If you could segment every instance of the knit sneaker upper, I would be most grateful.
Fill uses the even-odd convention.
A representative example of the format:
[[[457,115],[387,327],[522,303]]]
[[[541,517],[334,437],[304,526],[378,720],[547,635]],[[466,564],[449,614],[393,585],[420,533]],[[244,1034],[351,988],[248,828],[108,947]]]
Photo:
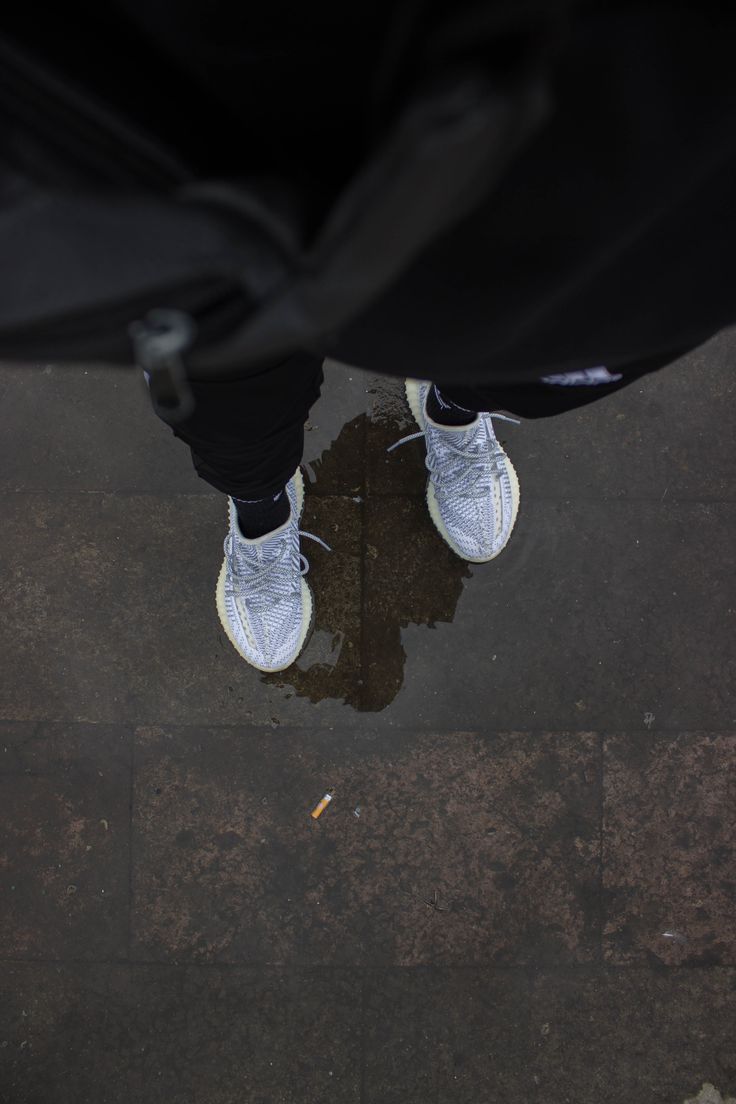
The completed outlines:
[[[225,540],[225,572],[223,598],[224,608],[233,642],[249,661],[262,670],[277,670],[288,666],[297,656],[305,637],[311,612],[311,596],[302,578],[307,563],[299,553],[299,507],[295,480],[291,479],[286,488],[291,508],[290,518],[283,526],[260,538],[247,541],[240,532],[234,503],[230,500],[230,529]]]
[[[476,562],[488,561],[500,552],[509,539],[518,506],[518,485],[513,467],[495,435],[491,418],[497,417],[513,421],[500,414],[480,413],[468,426],[441,426],[427,416],[426,401],[431,384],[407,381],[407,396],[421,428],[419,433],[410,435],[402,441],[424,436],[426,446],[426,463],[429,473],[427,497],[431,515],[440,533],[455,552],[464,559]]]

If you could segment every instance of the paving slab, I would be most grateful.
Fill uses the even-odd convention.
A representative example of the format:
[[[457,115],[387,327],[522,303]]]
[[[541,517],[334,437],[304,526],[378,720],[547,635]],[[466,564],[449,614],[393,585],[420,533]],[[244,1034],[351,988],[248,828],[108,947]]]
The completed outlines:
[[[522,479],[521,511],[509,549],[495,563],[472,568],[448,553],[425,512],[422,442],[387,448],[415,430],[397,381],[327,362],[325,388],[305,427],[306,528],[329,542],[332,554],[304,542],[317,603],[316,629],[293,671],[262,677],[239,659],[219,627],[213,597],[225,533],[224,498],[196,477],[186,448],[153,415],[139,376],[107,368],[1,367],[0,586],[0,809],[0,1104],[116,1104],[129,1101],[216,1104],[426,1104],[591,1104],[714,1102],[736,1095],[733,831],[735,535],[733,436],[728,423],[736,332],[731,329],[667,369],[602,402],[557,418],[496,427]],[[317,822],[309,813],[326,790],[334,799]]]
[[[423,968],[374,969],[365,977],[339,968],[304,970],[209,966],[12,964],[0,966],[0,1096],[15,1104],[122,1104],[126,1101],[221,1104],[340,1100],[342,1104],[441,1101],[451,1104],[501,1104],[516,1098],[535,1104],[614,1104],[639,1098],[659,1104],[726,1099],[736,1090],[736,1057],[732,1027],[736,997],[736,974],[728,969],[557,969],[532,977],[524,970]]]
[[[101,965],[80,967],[12,965],[0,966],[0,1099],[9,1104],[155,1104],[242,1104],[322,1104],[327,1100],[360,1104],[361,985],[356,975],[340,970],[283,973],[275,970],[172,968]]]
[[[0,838],[0,925],[3,957],[23,959],[126,957],[127,952],[130,861],[131,732],[117,726],[0,724],[0,804],[2,819]]]
[[[732,410],[736,393],[736,377],[733,370],[736,330],[730,329],[719,334],[697,350],[599,402],[553,418],[526,421],[518,428],[501,423],[500,437],[504,438],[523,485],[531,495],[558,498],[595,498],[673,500],[735,499],[733,436],[727,411]]]
[[[173,436],[170,429],[153,414],[142,374],[113,366],[3,365],[0,374],[0,394],[3,411],[3,435],[0,491],[51,492],[101,491],[119,493],[202,493],[207,487],[195,474],[187,450]]]
[[[105,366],[11,365],[0,365],[0,396],[3,412],[3,436],[1,445],[0,492],[107,492],[121,494],[179,494],[218,495],[193,469],[188,447],[174,437],[170,427],[154,415],[142,375],[134,370]],[[362,479],[364,422],[369,400],[366,391],[373,377],[333,362],[326,364],[324,392],[306,424],[304,458],[308,480],[316,480],[316,493],[347,494]],[[360,434],[346,437],[323,465],[322,456],[330,451],[346,425],[362,416]]]
[[[553,1104],[621,1104],[625,1101],[645,1101],[649,1104],[684,1104],[685,1099],[695,1097],[705,1082],[713,1083],[725,1097],[736,1092],[736,1044],[733,1026],[736,1019],[736,974],[733,970],[672,968],[664,970],[628,969],[605,971],[574,970],[544,973],[534,979],[531,997],[530,1066],[537,1091],[530,1099]]]
[[[218,620],[214,597],[227,527],[222,498],[91,495],[45,496],[8,494],[3,503],[6,519],[0,592],[7,615],[0,626],[0,653],[7,676],[0,691],[0,716],[21,720],[67,720],[109,723],[169,720],[235,723],[279,723],[279,714],[289,710],[294,691],[264,686],[260,673],[247,666],[228,642]],[[349,499],[317,500],[304,519],[335,546],[331,555],[316,547],[311,556],[314,586],[335,597],[335,622],[319,621],[322,631],[344,632],[359,609],[353,600],[348,618],[342,616],[357,578],[355,522],[358,506]],[[315,717],[315,708],[309,699],[299,699],[300,716]],[[332,703],[333,717],[339,715],[343,703]],[[343,662],[350,662],[347,646]]]
[[[221,631],[213,599],[225,527],[221,498],[90,495],[5,495],[1,593],[7,613],[0,627],[0,654],[9,676],[0,690],[0,717],[16,720],[67,720],[105,723],[192,722],[360,725],[363,714],[376,715],[382,724],[449,728],[641,728],[648,713],[668,728],[721,728],[734,720],[734,655],[718,642],[734,638],[736,563],[736,506],[730,503],[524,502],[509,548],[493,563],[470,568],[447,550],[418,499],[386,495],[361,504],[349,496],[309,496],[303,525],[329,541],[334,551],[310,550],[318,630],[293,671],[265,678],[242,662]]]
[[[366,985],[366,1045],[365,1104],[420,1104],[429,1100],[448,1104],[504,1104],[510,1100],[532,1101],[535,1087],[529,1064],[529,1003],[528,980],[523,972],[496,970],[444,970],[406,969],[392,972],[373,972]]]
[[[614,964],[736,965],[736,838],[734,834],[734,810],[736,806],[736,736],[732,734],[661,734],[652,728],[648,733],[607,737],[604,749],[604,885],[605,955]]]
[[[136,731],[133,856],[132,957],[139,960],[363,964],[589,962],[598,959],[600,944],[600,741],[592,734],[523,735],[338,733],[313,730],[252,731],[155,727]],[[334,798],[317,821],[309,814],[326,791]]]
[[[655,1104],[681,1104],[697,1095],[705,1082],[717,1087],[725,1100],[736,1087],[736,1049],[732,1028],[736,1007],[736,975],[733,970],[603,970],[586,966],[531,974],[495,969],[374,971],[366,984],[366,1103],[441,1101],[451,1104],[502,1104],[514,1099],[534,1104],[618,1104],[640,1099]]]
[[[730,726],[734,717],[735,657],[727,642],[735,639],[736,515],[732,503],[524,502],[524,495],[512,542],[497,560],[470,569],[471,578],[457,579],[468,567],[450,559],[419,502],[388,497],[369,504],[366,545],[381,551],[365,565],[368,601],[383,609],[382,639],[401,651],[392,670],[403,664],[403,684],[390,707],[378,714],[385,724],[480,728],[628,728],[646,733],[645,718],[655,714],[659,727],[700,729]],[[372,660],[387,667],[387,658],[374,652]]]

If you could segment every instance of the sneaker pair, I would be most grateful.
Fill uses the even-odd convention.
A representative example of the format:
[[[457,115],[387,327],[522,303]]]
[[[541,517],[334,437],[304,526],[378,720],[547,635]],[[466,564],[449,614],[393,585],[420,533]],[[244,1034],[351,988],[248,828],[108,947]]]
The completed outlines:
[[[306,536],[327,547],[318,537],[298,530],[304,502],[304,483],[299,469],[285,487],[292,511],[286,523],[271,533],[249,541],[240,532],[234,502],[229,498],[229,531],[225,541],[225,555],[217,586],[216,599],[220,620],[231,643],[248,663],[265,673],[283,670],[292,664],[304,646],[314,618],[314,600],[305,578],[309,564],[300,550],[300,536]],[[426,444],[426,463],[429,473],[426,495],[430,516],[443,539],[457,555],[468,562],[487,562],[499,554],[507,544],[518,512],[520,494],[516,471],[495,436],[491,418],[505,416],[480,412],[470,425],[445,426],[433,421],[426,412],[430,383],[407,379],[406,397],[420,430],[396,443],[392,448],[423,436]]]

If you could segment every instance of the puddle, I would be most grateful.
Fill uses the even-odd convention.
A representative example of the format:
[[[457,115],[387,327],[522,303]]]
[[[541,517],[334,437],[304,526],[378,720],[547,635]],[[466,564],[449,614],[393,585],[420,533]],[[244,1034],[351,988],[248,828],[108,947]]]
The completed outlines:
[[[406,433],[412,432],[417,428],[409,411],[404,392],[404,381],[391,378],[377,378],[371,379],[366,393],[371,396],[369,416],[372,424],[388,426],[400,436]]]
[[[346,635],[341,630],[333,633],[317,627],[311,636],[308,647],[304,650],[297,660],[295,666],[300,670],[306,673],[317,667],[333,670],[339,661]]]
[[[339,700],[358,712],[380,712],[393,701],[404,683],[407,656],[402,641],[402,629],[410,625],[433,627],[452,621],[470,568],[444,545],[428,516],[424,499],[425,477],[423,442],[412,442],[388,458],[385,448],[414,428],[403,398],[403,386],[399,380],[373,380],[356,372],[352,394],[343,397],[339,408],[350,417],[331,444],[317,450],[307,433],[307,495],[302,527],[319,535],[334,547],[331,554],[306,549],[311,563],[309,578],[315,597],[315,627],[298,662],[286,672],[263,677],[265,682],[316,703],[325,699]],[[324,437],[329,420],[323,399],[314,412],[315,431]],[[364,412],[354,413],[359,402]]]

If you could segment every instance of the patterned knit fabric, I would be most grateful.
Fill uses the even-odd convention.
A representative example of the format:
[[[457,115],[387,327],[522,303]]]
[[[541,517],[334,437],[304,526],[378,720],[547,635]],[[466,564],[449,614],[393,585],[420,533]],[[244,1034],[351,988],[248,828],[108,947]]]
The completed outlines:
[[[245,540],[240,532],[233,500],[229,500],[230,529],[224,543],[225,558],[218,588],[218,608],[223,625],[232,643],[248,662],[264,671],[282,670],[293,662],[302,648],[309,626],[312,610],[311,593],[303,577],[308,566],[300,551],[299,519],[303,502],[303,485],[301,473],[297,472],[286,487],[291,509],[289,520],[273,532],[253,540]]]
[[[480,413],[470,425],[447,427],[436,424],[427,416],[426,403],[431,383],[407,380],[407,398],[421,430],[396,444],[424,436],[426,447],[426,463],[429,473],[427,500],[431,516],[439,532],[457,555],[470,562],[484,562],[497,556],[508,542],[518,509],[519,499],[518,479],[512,464],[496,438],[492,418],[515,421],[500,414]]]

